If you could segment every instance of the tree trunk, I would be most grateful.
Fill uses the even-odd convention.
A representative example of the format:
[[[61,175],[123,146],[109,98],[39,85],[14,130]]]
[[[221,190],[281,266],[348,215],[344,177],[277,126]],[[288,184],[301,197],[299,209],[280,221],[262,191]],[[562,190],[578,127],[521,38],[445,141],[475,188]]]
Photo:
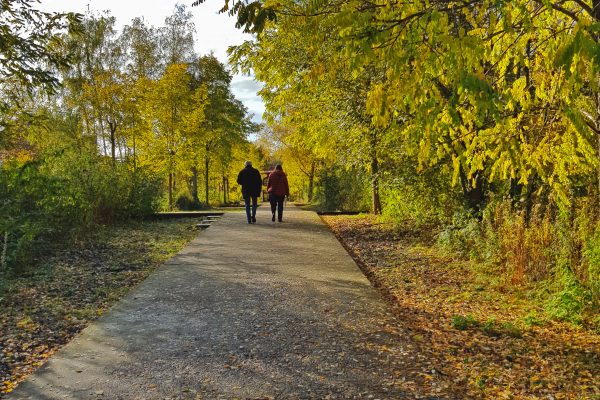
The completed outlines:
[[[379,190],[379,167],[377,153],[377,133],[371,133],[371,173],[372,195],[372,210],[373,214],[377,215],[381,213],[381,204]]]
[[[227,204],[227,187],[226,182],[227,184],[227,178],[224,176],[222,177],[223,181],[223,203],[224,205]]]
[[[483,173],[480,171],[476,173],[473,180],[469,179],[461,166],[460,169],[460,173],[461,185],[463,190],[463,194],[470,210],[475,213],[479,213],[483,208],[485,200],[484,182]]]
[[[600,160],[600,133],[599,135],[600,129],[600,93],[596,93],[596,141],[598,148],[598,160]],[[597,172],[598,184],[597,203],[598,211],[596,214],[597,218],[600,218],[600,163],[598,163],[598,170]]]
[[[169,186],[168,190],[169,200],[169,207],[168,205],[169,211],[171,211],[173,210],[173,191],[172,187],[173,179],[173,175],[170,171],[169,174],[169,180],[168,184]]]
[[[102,140],[103,154],[102,154],[103,156],[108,154],[108,149],[106,141],[106,138],[101,128],[100,132],[101,131]]]
[[[109,126],[110,136],[111,156],[113,168],[115,166],[116,162],[116,131],[117,127],[116,123],[110,122],[109,120],[108,124]]]
[[[119,155],[120,159],[122,162],[126,160],[128,161],[129,153],[126,142],[125,138],[120,138],[118,147],[119,151]]]
[[[209,160],[208,156],[206,156],[205,161],[205,192],[206,206],[209,207]]]
[[[377,158],[374,158],[371,163],[372,177],[372,190],[373,214],[378,215],[381,213],[381,204],[379,190],[379,169],[378,162]]]
[[[315,167],[315,162],[314,159],[311,163],[311,167],[309,175],[308,192],[308,203],[312,203],[314,188],[314,181],[315,173],[316,165]]]
[[[198,169],[194,166],[191,171],[192,171],[191,186],[191,192],[193,200],[195,204],[199,204],[200,203],[198,195]]]
[[[133,139],[133,168],[134,172],[135,172],[137,168],[136,155],[136,138],[134,134]]]
[[[229,201],[229,195],[230,187],[228,178],[226,178],[226,197],[228,203]]]

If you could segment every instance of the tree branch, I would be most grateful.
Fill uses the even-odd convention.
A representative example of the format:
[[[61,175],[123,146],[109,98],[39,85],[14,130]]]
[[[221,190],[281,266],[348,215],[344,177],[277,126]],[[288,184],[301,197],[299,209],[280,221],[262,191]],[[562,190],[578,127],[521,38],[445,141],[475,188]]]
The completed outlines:
[[[582,0],[572,0],[591,16],[595,18],[594,11],[592,7],[591,7]]]
[[[558,3],[551,3],[550,6],[553,9],[560,12],[574,20],[575,22],[579,22],[579,18],[576,12],[570,11],[563,7]],[[536,2],[545,6],[544,2],[541,0],[535,0]]]

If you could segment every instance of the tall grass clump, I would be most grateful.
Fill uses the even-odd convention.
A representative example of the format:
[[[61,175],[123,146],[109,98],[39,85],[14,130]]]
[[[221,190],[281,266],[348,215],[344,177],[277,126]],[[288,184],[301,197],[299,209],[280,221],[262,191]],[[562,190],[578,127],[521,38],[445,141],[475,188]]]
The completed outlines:
[[[504,291],[533,293],[550,318],[577,324],[598,325],[600,281],[600,225],[592,219],[587,200],[575,199],[576,203],[566,211],[554,206],[535,205],[528,209],[520,206],[509,200],[490,203],[479,218],[467,212],[457,212],[451,224],[445,227],[438,236],[438,245],[445,250],[474,261],[473,266],[482,265],[486,267],[478,271],[494,275]]]

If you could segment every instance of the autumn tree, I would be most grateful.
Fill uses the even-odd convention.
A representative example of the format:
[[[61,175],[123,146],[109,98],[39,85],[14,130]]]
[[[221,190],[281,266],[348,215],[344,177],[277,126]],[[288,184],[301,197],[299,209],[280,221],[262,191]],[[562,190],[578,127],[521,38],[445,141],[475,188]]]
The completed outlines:
[[[165,67],[172,64],[183,63],[192,63],[195,57],[194,46],[194,41],[195,27],[192,21],[193,15],[188,11],[184,5],[179,4],[175,6],[173,14],[165,19],[165,25],[158,29],[160,56],[164,63]]]
[[[254,125],[249,121],[246,109],[242,103],[236,99],[231,91],[231,75],[222,63],[218,61],[214,55],[210,54],[199,58],[194,67],[195,78],[200,85],[206,87],[208,95],[208,102],[204,110],[205,118],[197,127],[193,142],[200,150],[199,154],[202,159],[204,171],[205,203],[209,205],[209,179],[211,162],[216,158],[220,158],[224,163],[228,159],[234,144],[244,140],[247,134],[252,130]],[[198,168],[196,164],[192,168],[193,177],[192,182],[194,200],[199,201],[197,194],[197,174]]]
[[[238,15],[238,26],[258,33],[258,44],[267,43],[273,35],[286,35],[286,31],[296,32],[294,24],[305,26],[305,35],[315,51],[328,51],[336,56],[312,76],[349,67],[352,75],[358,76],[370,68],[380,69],[383,78],[366,86],[367,110],[375,127],[403,126],[397,131],[412,148],[422,166],[450,162],[456,171],[454,181],[462,185],[465,197],[472,207],[479,208],[484,199],[484,184],[512,179],[527,185],[535,176],[550,186],[558,202],[567,205],[573,176],[589,175],[598,168],[597,141],[592,129],[595,125],[592,97],[586,94],[585,88],[593,88],[595,72],[594,49],[598,42],[592,28],[595,18],[593,5],[585,2],[498,2],[366,3],[358,0],[309,2],[227,2],[223,10]],[[564,157],[576,142],[586,149],[576,158]],[[280,53],[292,55],[298,49],[281,41]],[[253,53],[256,57],[277,47],[265,47]],[[314,58],[307,58],[303,68],[314,62]],[[291,79],[299,79],[305,67]],[[566,93],[577,93],[574,99]]]
[[[129,25],[125,26],[120,37],[120,42],[126,54],[126,72],[135,80],[143,78],[153,79],[159,77],[161,63],[159,52],[159,38],[157,30],[153,27],[147,26],[143,20],[139,18],[134,18]]]
[[[154,164],[154,168],[165,173],[168,178],[168,199],[169,209],[173,208],[173,194],[175,173],[184,169],[185,161],[189,154],[184,151],[185,145],[191,138],[198,126],[204,118],[204,107],[206,100],[206,88],[201,86],[194,89],[192,82],[192,77],[188,72],[188,67],[184,64],[173,64],[168,67],[164,74],[154,85],[150,94],[145,115],[149,121],[153,134],[146,144],[146,163]]]

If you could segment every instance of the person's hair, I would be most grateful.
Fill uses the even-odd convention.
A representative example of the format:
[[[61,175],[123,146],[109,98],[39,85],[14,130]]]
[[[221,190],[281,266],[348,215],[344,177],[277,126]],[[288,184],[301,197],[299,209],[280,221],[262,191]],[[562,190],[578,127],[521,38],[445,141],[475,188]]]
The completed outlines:
[[[282,166],[281,164],[277,164],[275,167],[275,170],[278,170],[283,171]]]
[[[252,162],[250,160],[246,160],[244,163],[244,165],[245,167],[250,166],[252,166]]]

